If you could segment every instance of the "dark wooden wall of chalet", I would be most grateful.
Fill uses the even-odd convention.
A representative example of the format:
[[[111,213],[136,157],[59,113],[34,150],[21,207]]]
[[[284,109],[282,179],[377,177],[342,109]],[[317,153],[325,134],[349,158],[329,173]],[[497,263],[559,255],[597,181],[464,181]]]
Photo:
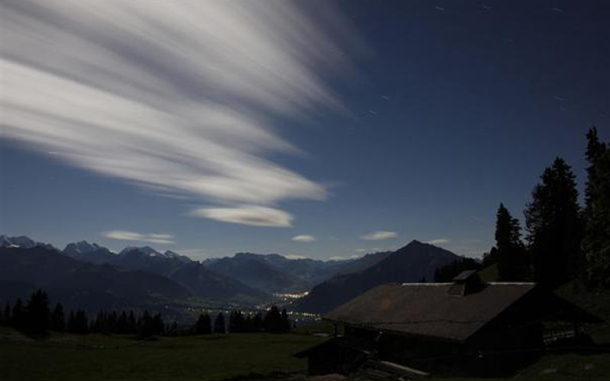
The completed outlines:
[[[313,375],[319,375],[331,373],[340,373],[347,374],[355,370],[356,367],[362,359],[362,355],[360,352],[343,347],[335,346],[327,346],[312,352],[308,357],[308,372]]]

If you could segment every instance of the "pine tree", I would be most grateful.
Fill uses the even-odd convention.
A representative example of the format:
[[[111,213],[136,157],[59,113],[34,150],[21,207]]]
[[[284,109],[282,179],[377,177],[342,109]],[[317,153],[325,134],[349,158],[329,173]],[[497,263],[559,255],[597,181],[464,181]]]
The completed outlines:
[[[4,315],[3,313],[4,319],[4,325],[8,325],[7,326],[11,325],[12,315],[11,310],[12,312],[11,306],[9,302],[7,302],[4,309]]]
[[[214,323],[214,333],[226,333],[226,330],[225,319],[224,315],[221,311],[217,316]]]
[[[581,230],[577,200],[578,195],[573,173],[564,160],[557,158],[551,167],[545,169],[541,177],[541,183],[537,184],[532,193],[532,200],[527,206],[525,213],[526,218],[528,247],[532,255],[534,270],[534,278],[541,286],[553,288],[571,279],[576,275],[577,267],[580,262],[580,252]]]
[[[234,333],[238,333],[245,332],[245,320],[243,315],[241,311],[237,310],[233,311],[231,311],[229,318],[229,332]]]
[[[74,316],[72,326],[72,332],[78,334],[87,334],[89,331],[89,323],[87,315],[84,311],[79,309]]]
[[[477,261],[471,258],[460,258],[444,266],[439,267],[435,270],[434,279],[435,282],[452,282],[455,277],[464,271],[471,270],[479,270],[480,266]]]
[[[527,264],[525,248],[521,240],[521,228],[517,219],[513,217],[501,202],[497,212],[496,229],[495,233],[497,261],[499,280],[504,281],[522,281],[526,279],[527,273]]]
[[[194,328],[195,334],[199,335],[210,334],[211,332],[211,321],[210,316],[206,313],[204,313],[199,316]]]
[[[137,321],[135,317],[135,315],[133,311],[130,311],[129,315],[128,316],[128,333],[134,335],[132,334],[137,334]]]
[[[161,314],[157,312],[152,318],[152,329],[153,335],[163,335],[164,333],[165,325]]]
[[[289,332],[291,329],[292,328],[290,320],[286,309],[283,309],[281,313],[282,328],[282,332]]]
[[[284,328],[284,324],[283,324],[281,315],[278,308],[276,306],[272,306],[269,310],[265,316],[264,321],[264,328],[266,332],[277,333],[282,332]]]
[[[50,324],[50,329],[57,332],[64,332],[66,328],[65,316],[64,311],[62,304],[58,303],[55,307],[51,315]]]
[[[261,332],[263,329],[263,316],[262,312],[258,311],[252,319],[251,324],[251,331],[254,332]]]
[[[582,246],[586,262],[586,269],[584,276],[588,285],[593,287],[610,288],[610,147],[606,144],[599,141],[596,128],[592,127],[587,134],[588,143],[586,153],[586,158],[589,164],[587,171],[588,176],[586,187],[586,205],[584,210],[585,230]]]
[[[21,298],[18,298],[13,307],[11,313],[11,326],[17,329],[23,329],[26,323],[25,320],[25,313],[23,305]]]
[[[106,334],[110,333],[110,331],[107,322],[107,315],[105,311],[99,311],[95,319],[92,323],[91,325],[91,329],[93,332]]]
[[[149,312],[145,310],[142,316],[138,319],[137,330],[137,337],[140,339],[146,339],[154,336],[155,332],[155,325],[151,316]]]
[[[75,333],[77,328],[76,327],[76,320],[74,311],[70,311],[67,321],[66,325],[67,331],[71,333]]]

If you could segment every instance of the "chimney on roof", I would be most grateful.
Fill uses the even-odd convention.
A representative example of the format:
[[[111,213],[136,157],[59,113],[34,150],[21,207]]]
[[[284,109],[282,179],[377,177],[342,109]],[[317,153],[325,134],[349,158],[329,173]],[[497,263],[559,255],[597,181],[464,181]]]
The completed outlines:
[[[448,293],[452,295],[463,296],[480,291],[483,287],[483,284],[476,270],[468,270],[461,273],[453,279],[453,285],[449,288]]]

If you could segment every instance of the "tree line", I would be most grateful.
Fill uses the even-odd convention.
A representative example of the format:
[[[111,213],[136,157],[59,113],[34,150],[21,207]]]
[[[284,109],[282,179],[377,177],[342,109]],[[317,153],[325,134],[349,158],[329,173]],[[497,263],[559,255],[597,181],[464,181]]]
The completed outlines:
[[[253,333],[258,332],[285,333],[291,331],[292,325],[285,308],[281,312],[276,306],[272,306],[264,315],[261,311],[251,314],[249,313],[245,314],[239,310],[234,310],[230,312],[227,325],[225,316],[222,312],[217,315],[212,324],[212,319],[208,313],[202,313],[189,331],[183,331],[182,334],[194,334],[198,335],[216,333]]]
[[[570,166],[561,158],[556,158],[552,164],[543,171],[539,183],[534,186],[531,197],[524,210],[526,233],[524,239],[519,221],[501,202],[496,212],[495,245],[483,258],[483,267],[497,264],[499,281],[534,281],[543,287],[555,288],[574,279],[579,279],[590,288],[610,288],[610,144],[600,141],[596,128],[592,127],[587,134],[586,159],[588,163],[584,207],[579,206],[576,178]],[[448,281],[460,271],[479,268],[478,264],[465,261],[460,261],[437,270],[435,281]]]
[[[0,324],[12,327],[28,334],[36,336],[44,336],[50,331],[83,334],[93,333],[108,334],[134,335],[138,338],[142,339],[158,336],[198,335],[216,333],[228,333],[262,332],[279,333],[290,332],[291,324],[286,309],[280,311],[276,306],[272,306],[266,313],[260,311],[254,314],[245,314],[238,310],[231,311],[227,322],[222,312],[215,316],[213,324],[210,315],[206,313],[201,314],[193,325],[185,327],[178,326],[176,322],[166,325],[160,313],[152,314],[147,311],[137,314],[132,311],[100,311],[94,316],[90,316],[82,309],[72,310],[66,314],[61,303],[57,303],[51,311],[48,294],[42,290],[33,292],[25,304],[19,297],[14,304],[7,303],[0,313]]]

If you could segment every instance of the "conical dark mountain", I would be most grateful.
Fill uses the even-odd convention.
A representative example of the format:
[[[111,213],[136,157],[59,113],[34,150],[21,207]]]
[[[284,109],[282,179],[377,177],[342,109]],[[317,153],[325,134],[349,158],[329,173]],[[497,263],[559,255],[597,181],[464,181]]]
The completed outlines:
[[[362,293],[378,285],[386,283],[395,283],[416,282],[423,278],[432,281],[436,268],[451,263],[460,257],[448,251],[429,244],[422,243],[417,240],[412,242],[388,256],[383,260],[375,265],[359,272],[336,276],[314,287],[308,295],[296,302],[294,308],[299,311],[317,313],[326,313]]]

